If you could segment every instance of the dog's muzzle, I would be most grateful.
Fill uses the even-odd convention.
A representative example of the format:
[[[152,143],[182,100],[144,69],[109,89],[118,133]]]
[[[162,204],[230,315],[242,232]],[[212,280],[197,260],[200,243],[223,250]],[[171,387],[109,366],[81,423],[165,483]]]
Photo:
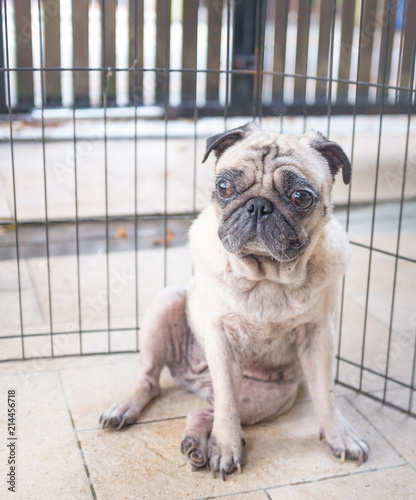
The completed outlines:
[[[279,260],[289,261],[300,256],[306,248],[308,238],[300,238],[295,229],[270,200],[263,197],[253,197],[248,200],[220,225],[218,233],[225,248],[230,252],[240,256],[254,255],[272,257]]]

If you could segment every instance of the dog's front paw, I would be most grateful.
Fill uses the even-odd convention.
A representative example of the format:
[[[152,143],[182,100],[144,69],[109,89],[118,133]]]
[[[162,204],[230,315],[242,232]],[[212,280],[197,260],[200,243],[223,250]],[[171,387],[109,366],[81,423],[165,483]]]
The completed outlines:
[[[117,430],[121,429],[125,425],[130,425],[134,423],[138,418],[140,414],[140,409],[133,403],[129,400],[123,400],[125,401],[118,402],[112,405],[110,408],[103,412],[99,419],[99,423],[102,428],[112,427],[117,428]]]
[[[367,460],[369,453],[369,447],[366,442],[358,433],[342,416],[339,416],[323,429],[320,430],[320,440],[325,439],[329,445],[334,456],[341,459],[341,464],[347,459],[357,461],[357,465],[360,465]]]
[[[219,440],[214,433],[212,433],[208,443],[208,465],[214,477],[216,472],[220,472],[223,480],[226,481],[226,475],[232,473],[236,468],[241,474],[241,468],[244,462],[242,448],[245,443],[243,437],[234,441],[227,439]]]

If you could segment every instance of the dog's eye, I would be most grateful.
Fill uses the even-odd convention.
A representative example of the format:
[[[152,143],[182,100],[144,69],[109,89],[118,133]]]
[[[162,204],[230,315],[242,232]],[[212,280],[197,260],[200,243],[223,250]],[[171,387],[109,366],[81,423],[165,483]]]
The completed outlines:
[[[231,197],[234,193],[235,191],[234,187],[231,182],[225,179],[220,179],[217,185],[218,187],[218,191],[221,197],[226,199]]]
[[[313,202],[313,198],[312,194],[307,191],[303,190],[299,190],[292,193],[290,198],[293,205],[299,208],[306,208],[310,207]]]

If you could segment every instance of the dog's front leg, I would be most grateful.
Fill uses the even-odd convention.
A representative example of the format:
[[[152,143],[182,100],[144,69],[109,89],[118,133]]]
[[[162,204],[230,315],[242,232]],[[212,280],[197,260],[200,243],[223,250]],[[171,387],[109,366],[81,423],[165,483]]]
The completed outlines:
[[[334,390],[333,363],[334,352],[333,347],[333,322],[329,320],[321,324],[306,325],[306,333],[299,339],[298,351],[304,373],[307,379],[308,385],[320,425],[320,439],[325,438],[330,446],[332,453],[343,461],[347,458],[356,461],[360,464],[368,458],[369,448],[364,440],[347,421],[336,407]]]
[[[240,472],[243,461],[242,443],[243,443],[239,411],[239,400],[242,378],[241,356],[238,347],[232,342],[232,338],[228,336],[225,328],[221,325],[215,325],[210,329],[209,338],[205,347],[207,360],[212,378],[214,394],[214,419],[213,428],[208,445],[208,454],[209,466],[212,473],[220,472],[223,478],[237,468]]]

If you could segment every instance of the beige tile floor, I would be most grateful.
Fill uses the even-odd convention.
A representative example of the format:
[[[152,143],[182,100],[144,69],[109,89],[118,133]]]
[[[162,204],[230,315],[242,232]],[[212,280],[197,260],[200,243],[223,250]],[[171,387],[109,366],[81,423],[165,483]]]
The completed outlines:
[[[162,376],[162,395],[144,411],[139,423],[123,431],[101,430],[98,425],[99,413],[116,399],[127,393],[134,382],[138,369],[137,353],[21,362],[10,362],[2,365],[0,380],[1,407],[0,424],[2,444],[0,454],[1,498],[37,499],[156,499],[220,498],[241,499],[318,498],[323,499],[405,499],[416,498],[416,419],[337,386],[338,406],[370,443],[371,453],[367,462],[359,467],[351,463],[342,464],[330,454],[325,444],[319,441],[317,423],[307,391],[302,388],[296,404],[289,412],[273,422],[243,429],[247,443],[245,450],[246,464],[241,475],[234,473],[224,482],[219,478],[212,478],[208,471],[192,472],[179,450],[187,412],[206,403],[195,395],[185,392],[165,370]],[[6,488],[6,394],[9,389],[16,389],[17,425],[17,493],[9,493]]]

